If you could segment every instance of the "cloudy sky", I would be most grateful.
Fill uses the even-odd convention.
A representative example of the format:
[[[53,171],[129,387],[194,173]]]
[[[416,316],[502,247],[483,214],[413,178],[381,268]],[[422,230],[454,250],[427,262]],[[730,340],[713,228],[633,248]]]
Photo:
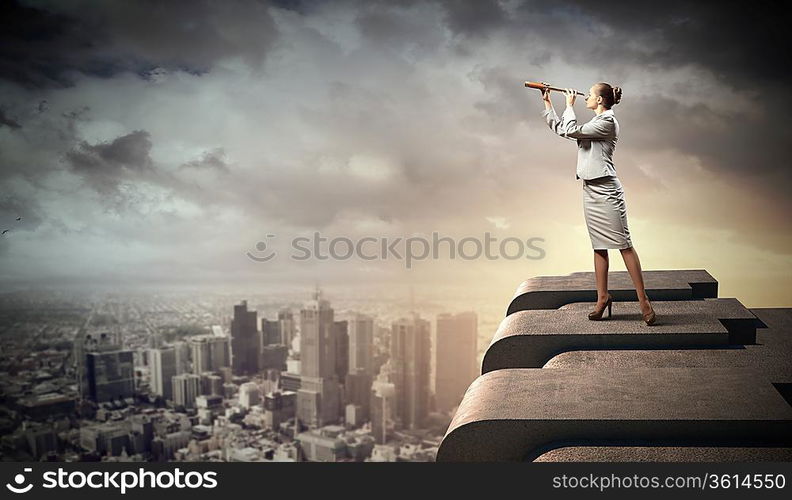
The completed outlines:
[[[591,270],[594,262],[582,211],[582,186],[575,178],[576,145],[553,134],[542,120],[539,92],[522,87],[526,79],[585,90],[600,80],[623,87],[623,101],[614,108],[622,129],[614,163],[625,188],[631,234],[644,269],[707,269],[721,282],[721,296],[736,296],[750,307],[792,305],[792,178],[787,151],[790,134],[789,3],[761,2],[732,7],[681,2],[388,1],[287,1],[175,2],[11,1],[0,6],[0,212],[0,279],[3,289],[48,285],[245,285],[322,283],[330,286],[407,283],[476,289],[505,304],[520,281],[532,276]],[[432,231],[454,238],[534,238],[543,258],[424,260],[407,267],[399,260],[292,260],[291,239],[317,232],[332,239],[431,237]],[[580,100],[574,105],[579,118],[587,122],[593,115]],[[611,251],[611,270],[625,269],[618,250]],[[272,251],[278,255],[265,263],[249,259]],[[556,110],[564,110],[563,95],[553,94]]]

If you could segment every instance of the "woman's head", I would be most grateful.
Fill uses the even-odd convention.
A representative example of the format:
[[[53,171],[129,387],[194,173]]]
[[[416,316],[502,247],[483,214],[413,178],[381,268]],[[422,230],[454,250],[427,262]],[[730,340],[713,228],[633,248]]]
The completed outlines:
[[[607,109],[611,109],[613,105],[617,104],[621,101],[622,91],[621,87],[613,87],[609,84],[604,82],[600,82],[595,84],[590,88],[589,93],[586,97],[586,107],[589,109],[596,109],[600,104]]]

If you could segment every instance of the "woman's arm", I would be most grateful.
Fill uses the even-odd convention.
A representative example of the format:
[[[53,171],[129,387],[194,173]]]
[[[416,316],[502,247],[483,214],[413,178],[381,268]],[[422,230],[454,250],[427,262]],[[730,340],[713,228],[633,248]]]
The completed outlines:
[[[549,88],[542,89],[541,97],[546,109],[541,113],[551,130],[552,130],[558,134],[561,123],[554,109],[551,101]],[[566,137],[571,140],[575,140],[574,138]],[[541,82],[546,84],[546,82]]]
[[[604,117],[601,119],[591,121],[582,125],[577,125],[577,121],[573,107],[568,106],[562,115],[562,119],[556,123],[555,132],[564,137],[575,139],[585,139],[600,140],[611,139],[615,134],[615,124],[610,118]]]
[[[543,116],[550,129],[560,136],[574,141],[576,138],[563,134],[564,128],[564,121],[560,120],[551,104],[547,105],[546,103],[546,109],[542,112],[542,116]],[[566,110],[564,114],[566,115]]]
[[[550,95],[549,85],[548,88],[543,89],[541,95],[542,100],[545,106],[545,110],[541,113],[550,129],[562,137],[575,141],[575,139],[571,137],[567,137],[560,133],[563,129],[563,123],[558,117],[553,107]],[[572,96],[572,105],[574,102],[574,93]],[[569,97],[566,102],[569,106]],[[545,81],[541,83],[548,85]]]

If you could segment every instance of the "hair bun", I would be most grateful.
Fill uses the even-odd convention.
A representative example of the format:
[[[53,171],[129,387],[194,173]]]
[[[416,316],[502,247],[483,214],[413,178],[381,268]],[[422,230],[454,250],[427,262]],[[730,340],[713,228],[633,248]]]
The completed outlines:
[[[614,104],[618,104],[620,102],[622,95],[622,91],[621,87],[613,87],[613,90]]]

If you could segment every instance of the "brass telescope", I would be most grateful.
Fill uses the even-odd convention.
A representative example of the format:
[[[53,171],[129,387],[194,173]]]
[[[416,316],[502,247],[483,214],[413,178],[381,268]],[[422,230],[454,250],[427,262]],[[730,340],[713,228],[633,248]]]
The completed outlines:
[[[561,92],[565,92],[564,88],[555,87],[543,82],[539,82],[525,81],[525,87],[541,90],[547,89]],[[574,89],[574,93],[583,96],[587,95],[581,92]]]

